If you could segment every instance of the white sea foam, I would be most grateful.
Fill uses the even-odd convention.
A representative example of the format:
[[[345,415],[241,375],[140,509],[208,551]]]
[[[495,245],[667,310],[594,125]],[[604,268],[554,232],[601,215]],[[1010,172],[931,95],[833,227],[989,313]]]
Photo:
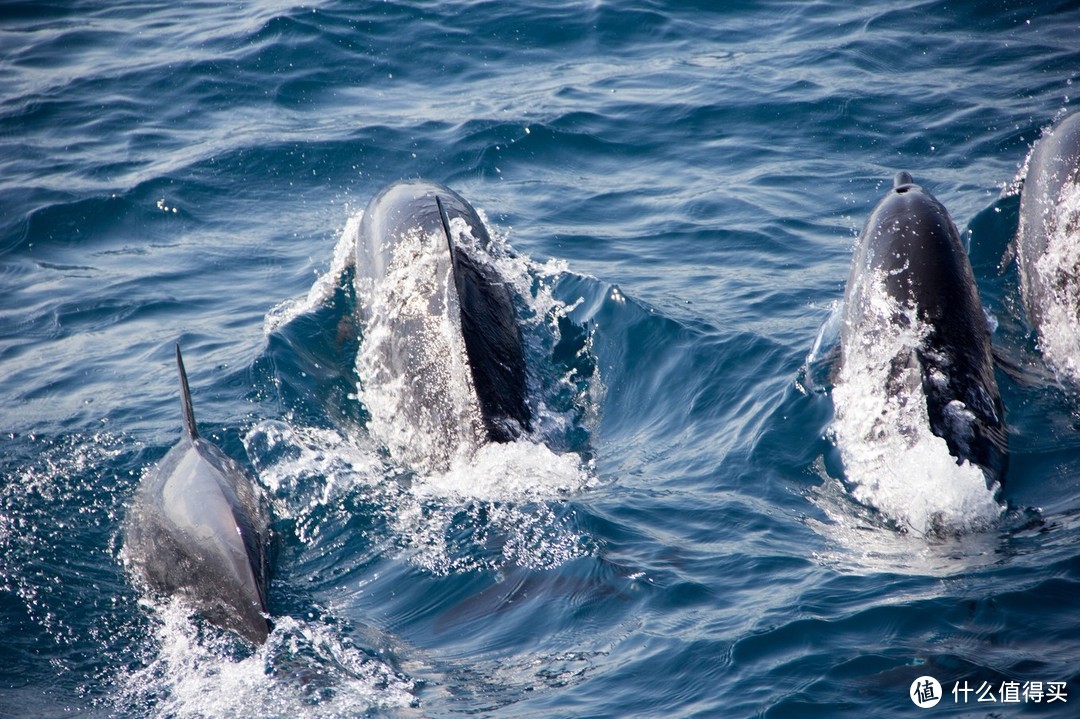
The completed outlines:
[[[902,308],[886,293],[882,277],[875,277],[862,295],[866,320],[860,330],[851,334],[833,392],[835,419],[832,430],[853,496],[860,502],[873,507],[902,527],[922,534],[959,532],[980,529],[997,520],[1003,510],[986,484],[982,469],[965,461],[958,465],[944,440],[931,433],[921,373],[913,351],[923,343],[929,329],[920,323],[913,308]],[[966,407],[954,407],[954,415],[961,419]],[[893,321],[900,314],[908,317],[906,324]]]
[[[1060,195],[1052,206],[1052,216],[1046,220],[1047,245],[1045,253],[1035,261],[1035,269],[1046,292],[1040,308],[1042,319],[1039,331],[1040,348],[1048,365],[1065,378],[1073,382],[1080,382],[1080,183],[1075,178],[1063,185]]]
[[[429,236],[417,230],[404,233],[393,246],[385,275],[377,281],[357,280],[357,295],[366,316],[363,339],[357,356],[358,396],[370,413],[369,432],[386,446],[395,459],[423,473],[447,468],[454,460],[470,457],[483,442],[484,428],[461,330],[461,319],[452,268],[442,231]],[[459,237],[471,235],[460,217],[451,220],[451,231]]]
[[[173,600],[157,606],[147,605],[153,616],[153,630],[148,639],[150,660],[142,667],[118,676],[120,693],[116,700],[146,717],[292,717],[296,719],[360,715],[372,711],[416,707],[413,683],[379,660],[356,648],[351,641],[324,624],[314,624],[285,617],[279,618],[266,643],[253,652],[239,651],[231,635],[200,631],[181,600]]]
[[[472,459],[455,462],[447,472],[414,478],[408,497],[396,507],[390,523],[404,555],[413,563],[433,573],[440,574],[515,566],[548,569],[589,553],[590,543],[576,531],[572,520],[561,515],[562,504],[556,501],[582,490],[589,484],[589,475],[576,455],[556,455],[543,445],[520,441],[506,444],[484,446]]]
[[[898,532],[889,527],[875,511],[856,503],[842,483],[826,474],[823,467],[818,467],[824,483],[807,490],[809,500],[823,513],[823,518],[807,517],[806,524],[828,541],[824,548],[814,553],[815,559],[846,574],[878,575],[882,573],[946,577],[969,573],[974,569],[1000,561],[999,550],[1000,539],[996,533],[980,532],[926,536],[908,532]],[[939,588],[927,587],[927,596],[932,596]]]
[[[413,491],[418,496],[460,501],[478,500],[491,502],[508,501],[523,502],[556,498],[581,489],[588,482],[577,454],[557,455],[545,446],[528,441],[505,443],[487,443],[471,457],[457,461],[444,472],[425,476],[414,482]]]
[[[525,440],[502,444],[484,444],[473,456],[457,458],[446,471],[425,474],[407,472],[387,461],[369,439],[348,437],[332,430],[297,427],[278,421],[267,421],[254,426],[245,439],[248,453],[259,470],[261,479],[276,493],[275,516],[291,519],[300,542],[315,541],[328,512],[334,512],[342,495],[360,493],[373,513],[372,525],[384,527],[385,536],[370,536],[368,540],[396,550],[402,558],[435,574],[498,568],[505,565],[552,568],[592,550],[574,526],[572,517],[564,516],[562,500],[590,486],[593,475],[577,454],[556,454],[545,445]]]

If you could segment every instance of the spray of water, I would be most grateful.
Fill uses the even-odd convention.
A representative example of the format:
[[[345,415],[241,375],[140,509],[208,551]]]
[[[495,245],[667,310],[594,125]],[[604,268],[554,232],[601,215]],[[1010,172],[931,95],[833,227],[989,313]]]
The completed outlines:
[[[1074,383],[1080,382],[1080,180],[1074,178],[1062,185],[1060,195],[1052,205],[1052,217],[1045,218],[1047,243],[1044,254],[1035,260],[1035,271],[1047,292],[1041,299],[1042,321],[1039,330],[1040,348],[1048,365],[1064,378]]]
[[[835,419],[832,430],[854,498],[864,504],[875,508],[903,529],[923,534],[946,534],[982,529],[997,521],[1003,510],[986,484],[982,469],[965,461],[960,465],[950,453],[945,440],[931,433],[920,367],[915,352],[927,338],[928,328],[919,321],[915,308],[900,306],[886,291],[883,277],[875,276],[861,296],[866,320],[861,332],[853,334],[844,350],[843,362],[833,392]],[[949,410],[961,422],[966,409],[958,401]],[[906,322],[893,321],[900,316],[906,317]]]
[[[144,716],[186,718],[227,716],[240,718],[291,717],[296,719],[359,715],[382,710],[406,709],[416,706],[413,683],[375,657],[353,645],[351,641],[326,624],[280,617],[266,643],[254,651],[238,645],[234,637],[192,622],[181,599],[144,607],[153,618],[148,642],[154,648],[146,665],[122,673],[116,680],[120,691],[113,701],[133,713]]]
[[[349,218],[335,247],[331,265],[327,272],[318,276],[306,296],[287,300],[282,302],[271,309],[264,318],[264,334],[268,336],[300,316],[311,312],[331,300],[345,273],[355,263],[355,249],[359,226],[364,213],[359,212]]]
[[[377,283],[366,278],[357,281],[357,297],[366,318],[363,340],[357,353],[358,396],[370,415],[369,432],[386,446],[394,460],[424,473],[447,469],[452,462],[468,460],[484,441],[482,419],[461,330],[460,310],[445,237],[440,234],[429,236],[417,229],[406,233],[393,245],[385,276]],[[460,218],[454,218],[450,227],[456,235],[472,237]]]

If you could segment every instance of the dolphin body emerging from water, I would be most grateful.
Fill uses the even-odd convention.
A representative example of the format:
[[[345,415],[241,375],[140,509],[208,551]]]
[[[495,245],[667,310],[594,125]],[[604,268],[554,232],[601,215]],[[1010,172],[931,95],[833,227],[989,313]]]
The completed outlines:
[[[1037,142],[1029,160],[1021,197],[1017,251],[1021,282],[1022,297],[1028,317],[1033,327],[1041,332],[1048,302],[1064,302],[1073,322],[1080,322],[1080,266],[1062,266],[1052,263],[1049,267],[1039,261],[1046,255],[1051,238],[1062,234],[1071,237],[1070,243],[1080,243],[1080,209],[1062,212],[1061,204],[1067,189],[1078,193],[1080,186],[1080,111],[1060,121]],[[1079,354],[1080,348],[1072,348]]]
[[[971,265],[956,228],[944,206],[912,180],[910,173],[898,172],[893,187],[877,204],[858,240],[847,285],[841,337],[841,353],[845,362],[852,348],[876,332],[875,322],[881,321],[867,314],[872,292],[883,289],[896,306],[890,322],[910,326],[915,319],[925,333],[915,349],[898,354],[890,364],[890,394],[894,397],[907,370],[916,369],[921,381],[931,432],[946,441],[950,453],[959,463],[966,460],[982,468],[989,486],[1002,481],[1007,468],[1008,450],[1003,408],[995,377],[988,324],[982,308]]]
[[[442,446],[436,450],[444,463],[462,437],[470,441],[512,442],[530,430],[531,412],[527,399],[526,364],[510,290],[494,268],[480,254],[492,244],[487,228],[473,207],[455,191],[430,181],[398,181],[382,190],[368,203],[360,223],[355,262],[358,314],[364,335],[363,341],[377,347],[378,358],[370,371],[380,376],[362,378],[370,384],[396,385],[391,408],[400,432],[413,434],[399,437],[398,446],[406,451],[419,440]],[[454,356],[464,355],[464,364]]]
[[[256,482],[243,467],[197,433],[188,383],[179,347],[176,356],[181,386],[183,430],[181,439],[144,478],[126,515],[124,549],[129,568],[152,592],[163,596],[182,595],[203,618],[258,645],[268,637],[267,601],[269,518],[268,502]]]

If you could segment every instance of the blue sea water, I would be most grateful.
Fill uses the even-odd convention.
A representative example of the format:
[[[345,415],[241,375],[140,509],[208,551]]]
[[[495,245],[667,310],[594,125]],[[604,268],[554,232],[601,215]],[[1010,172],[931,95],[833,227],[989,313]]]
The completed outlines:
[[[4,2],[0,16],[0,716],[203,717],[493,716],[528,717],[1074,716],[1080,697],[1080,391],[1047,371],[1023,314],[1010,244],[1018,225],[1018,180],[1031,145],[1051,122],[1074,109],[1080,71],[1080,7],[1070,2],[896,0],[865,2],[314,2],[87,2]],[[936,194],[964,233],[993,331],[1012,450],[1000,517],[990,525],[923,535],[853,497],[832,432],[835,325],[855,238],[872,207],[901,168]],[[503,247],[499,265],[516,291],[538,428],[530,440],[441,476],[424,476],[398,464],[368,431],[369,411],[357,399],[357,333],[347,257],[358,213],[385,183],[417,176],[449,184],[484,212]],[[276,629],[257,651],[137,591],[124,570],[121,522],[139,479],[180,435],[174,343],[183,345],[202,432],[252,469],[273,498],[275,543],[270,601]],[[1002,702],[1002,686],[1064,681],[1068,702]],[[939,679],[945,696],[935,709],[917,709],[908,688],[924,674]],[[911,484],[913,503],[949,477]],[[986,685],[995,703],[951,690]]]

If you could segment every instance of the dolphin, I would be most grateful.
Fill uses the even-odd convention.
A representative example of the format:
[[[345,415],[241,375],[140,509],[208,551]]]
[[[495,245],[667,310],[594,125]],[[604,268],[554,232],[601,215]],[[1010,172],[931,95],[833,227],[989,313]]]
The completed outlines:
[[[956,228],[944,206],[905,172],[898,172],[891,190],[877,203],[858,240],[846,288],[841,333],[841,362],[849,362],[859,344],[879,331],[880,318],[873,315],[874,293],[883,291],[892,303],[888,322],[917,330],[919,339],[913,348],[903,349],[891,362],[885,388],[890,397],[900,395],[908,377],[916,377],[926,401],[926,413],[932,433],[944,439],[957,464],[968,461],[982,469],[989,488],[1002,482],[1007,468],[1008,448],[1003,408],[995,377],[988,322],[982,308],[971,265]]]
[[[421,466],[444,467],[461,444],[513,441],[530,431],[532,419],[527,397],[526,367],[520,331],[515,315],[510,288],[486,258],[492,238],[475,209],[457,193],[441,184],[417,180],[393,183],[378,193],[367,205],[359,226],[355,267],[358,317],[364,334],[358,365],[362,379],[362,393],[376,433],[388,441],[391,451],[417,457],[416,444],[430,445],[434,461],[417,461]]]
[[[258,645],[268,637],[267,603],[269,519],[269,503],[257,483],[243,467],[198,433],[179,344],[175,353],[180,378],[183,425],[182,436],[156,467],[145,474],[125,517],[124,557],[133,575],[153,592],[162,596],[182,595],[203,618]]]
[[[1073,113],[1059,122],[1037,142],[1029,158],[1025,180],[1021,191],[1020,218],[1016,248],[1020,273],[1022,299],[1030,322],[1046,343],[1045,326],[1057,309],[1061,309],[1060,320],[1063,325],[1077,325],[1080,321],[1080,262],[1075,249],[1080,242],[1080,113]],[[1073,344],[1062,349],[1076,357],[1080,349]]]

